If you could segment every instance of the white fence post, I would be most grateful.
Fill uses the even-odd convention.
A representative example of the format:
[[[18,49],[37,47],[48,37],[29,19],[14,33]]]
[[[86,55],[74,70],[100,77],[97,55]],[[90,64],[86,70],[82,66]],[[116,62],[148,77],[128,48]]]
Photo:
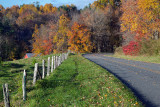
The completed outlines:
[[[4,84],[3,86],[3,90],[4,100],[5,107],[10,107],[10,103],[9,96],[8,84]]]
[[[67,58],[67,53],[65,53],[65,61]]]
[[[26,99],[26,71],[24,70],[22,82],[22,86],[23,94],[23,101],[27,100]]]
[[[35,85],[36,81],[37,74],[38,70],[38,63],[35,63],[34,73],[33,80],[33,85]]]
[[[63,62],[65,59],[65,54],[63,52]]]
[[[60,66],[60,55],[58,58],[58,66]]]
[[[63,52],[61,55],[61,64],[63,61]]]
[[[45,76],[45,60],[42,60],[42,77],[44,80]]]
[[[48,61],[47,72],[47,76],[51,75],[50,74],[50,57],[48,57]]]
[[[58,56],[56,56],[56,69],[58,66]]]
[[[54,56],[54,71],[56,68],[56,56]]]
[[[61,53],[59,56],[59,66],[61,62]]]
[[[51,72],[53,72],[53,67],[54,65],[53,64],[54,60],[52,55],[51,67]]]

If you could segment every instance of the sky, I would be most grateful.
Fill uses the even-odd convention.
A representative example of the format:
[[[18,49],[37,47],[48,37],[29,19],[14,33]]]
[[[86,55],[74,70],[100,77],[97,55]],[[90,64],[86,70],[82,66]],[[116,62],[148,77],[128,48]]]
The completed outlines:
[[[90,3],[92,3],[97,0],[0,0],[0,4],[3,5],[4,8],[11,7],[14,5],[15,5],[30,4],[37,1],[41,4],[39,5],[44,5],[44,4],[49,3],[54,4],[52,5],[57,7],[63,5],[70,4],[68,5],[72,4],[76,5],[78,9],[80,9],[86,6]]]

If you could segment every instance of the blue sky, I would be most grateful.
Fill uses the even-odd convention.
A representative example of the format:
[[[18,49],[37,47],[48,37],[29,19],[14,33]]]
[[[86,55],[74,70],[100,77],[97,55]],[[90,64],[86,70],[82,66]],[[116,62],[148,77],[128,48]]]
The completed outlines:
[[[52,3],[53,5],[54,6],[59,7],[57,6],[68,4],[75,4],[78,8],[78,9],[82,8],[90,3],[92,3],[97,0],[0,0],[0,4],[4,6],[2,7],[6,7],[4,8],[9,7],[13,7],[11,6],[15,5],[30,4],[34,2],[39,1],[41,6],[42,5],[43,5],[47,3]]]

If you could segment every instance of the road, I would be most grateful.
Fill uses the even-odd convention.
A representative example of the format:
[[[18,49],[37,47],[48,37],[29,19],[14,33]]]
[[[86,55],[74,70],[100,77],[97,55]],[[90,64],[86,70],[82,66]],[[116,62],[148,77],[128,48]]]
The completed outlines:
[[[147,63],[138,61],[134,61],[117,58],[111,57],[106,54],[85,54],[84,57],[92,61],[101,66],[113,74],[119,79],[132,90],[137,97],[147,106],[145,107],[160,107],[160,64]]]

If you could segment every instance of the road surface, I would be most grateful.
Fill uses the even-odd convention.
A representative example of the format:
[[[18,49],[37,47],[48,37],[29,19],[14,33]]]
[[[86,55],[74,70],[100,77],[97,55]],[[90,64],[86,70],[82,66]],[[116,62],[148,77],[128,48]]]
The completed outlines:
[[[85,54],[84,57],[92,61],[106,69],[113,74],[118,78],[133,91],[136,96],[147,106],[145,107],[160,107],[160,64],[147,63],[138,61],[134,61],[117,58],[115,58],[107,56],[107,54]]]

